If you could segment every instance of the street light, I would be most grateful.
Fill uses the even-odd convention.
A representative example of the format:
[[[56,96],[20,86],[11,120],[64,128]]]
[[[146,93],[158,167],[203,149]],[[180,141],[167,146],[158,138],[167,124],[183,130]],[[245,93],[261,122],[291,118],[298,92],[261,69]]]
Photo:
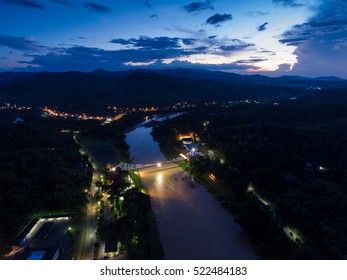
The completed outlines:
[[[194,148],[192,148],[191,153],[192,151],[191,156],[192,157],[193,157],[195,153],[196,149]]]
[[[160,167],[161,167],[161,163],[157,163],[157,166]]]

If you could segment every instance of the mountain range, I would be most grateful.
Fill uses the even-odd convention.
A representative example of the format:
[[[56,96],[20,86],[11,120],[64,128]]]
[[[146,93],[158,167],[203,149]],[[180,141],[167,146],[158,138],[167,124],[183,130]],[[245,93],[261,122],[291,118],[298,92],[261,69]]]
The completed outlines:
[[[116,72],[111,72],[103,70],[98,70],[88,73],[74,71],[68,72],[54,72],[16,73],[8,72],[0,73],[0,102],[8,102],[29,105],[44,106],[42,105],[64,106],[68,105],[75,106],[97,106],[114,105],[129,106],[168,105],[184,101],[198,103],[213,101],[233,101],[245,99],[255,99],[264,101],[283,100],[305,96],[319,90],[345,91],[347,87],[347,81],[336,77],[328,77],[308,78],[297,76],[284,76],[275,78],[259,75],[242,75],[217,71],[182,69],[167,69],[165,70],[132,70]]]

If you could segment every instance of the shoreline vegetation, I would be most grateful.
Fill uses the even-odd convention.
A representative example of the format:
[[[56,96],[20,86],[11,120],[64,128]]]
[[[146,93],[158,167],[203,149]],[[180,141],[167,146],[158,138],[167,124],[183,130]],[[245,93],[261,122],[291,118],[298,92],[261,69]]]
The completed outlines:
[[[118,249],[116,257],[130,259],[163,259],[163,254],[156,222],[151,207],[149,196],[146,189],[143,185],[137,171],[131,171],[111,170],[109,163],[113,164],[119,161],[131,162],[129,151],[129,147],[126,143],[124,135],[144,120],[144,114],[135,113],[117,122],[91,130],[79,136],[80,143],[94,163],[97,169],[100,174],[101,180],[96,183],[99,188],[97,195],[97,200],[99,205],[98,218],[98,229],[97,234],[100,239],[106,241],[116,241],[118,244]]]
[[[343,186],[344,175],[341,162],[337,162],[327,148],[334,142],[344,143],[346,134],[340,134],[338,138],[335,132],[341,131],[337,119],[343,122],[347,121],[347,115],[340,110],[334,113],[328,108],[321,109],[309,107],[296,108],[283,106],[279,107],[264,106],[238,106],[218,112],[214,111],[204,112],[198,110],[154,126],[152,134],[155,140],[159,142],[160,149],[169,160],[183,151],[177,134],[193,131],[198,135],[201,150],[208,156],[191,158],[189,162],[183,161],[177,164],[191,174],[195,180],[201,183],[228,210],[232,213],[236,221],[248,232],[255,251],[262,259],[343,259],[346,254],[346,243],[343,231],[344,224],[336,223],[337,213],[342,213],[346,206],[346,195]],[[330,114],[329,120],[325,120],[323,127],[317,127],[324,110]],[[314,203],[334,210],[321,215]],[[335,143],[334,147],[341,156],[347,154],[342,145]],[[299,147],[311,141],[319,142],[311,149],[307,147],[303,150]],[[318,140],[315,133],[324,130],[324,139]],[[328,193],[333,196],[330,200],[322,199]],[[289,132],[288,136],[283,136],[283,130]],[[277,156],[282,152],[281,161]],[[282,137],[289,137],[285,141]],[[311,114],[309,119],[307,114]]]
[[[182,148],[177,136],[181,133],[194,132],[202,152],[209,156],[192,158],[189,164],[182,162],[178,164],[205,186],[235,218],[238,223],[248,232],[255,251],[263,259],[346,259],[347,251],[346,229],[347,197],[346,183],[347,179],[347,135],[345,129],[347,122],[346,103],[334,100],[326,104],[322,94],[314,97],[305,97],[300,104],[295,100],[284,104],[241,104],[228,107],[219,106],[193,110],[178,117],[161,122],[151,122],[145,125],[153,127],[152,136],[159,144],[161,150],[168,159],[177,157]],[[150,208],[150,200],[135,172],[110,171],[105,162],[130,161],[129,148],[125,140],[125,134],[141,122],[147,114],[143,112],[135,112],[105,126],[93,120],[83,121],[42,117],[39,110],[21,112],[4,110],[0,117],[2,167],[0,193],[0,231],[1,249],[13,243],[13,237],[19,234],[32,217],[39,217],[43,213],[74,212],[77,219],[86,210],[87,200],[85,189],[91,182],[92,169],[85,154],[80,154],[81,149],[88,154],[92,165],[102,173],[103,177],[97,185],[100,189],[99,200],[102,205],[99,237],[119,240],[119,253],[126,252],[126,257],[136,259],[161,259],[163,254],[153,213]],[[12,123],[19,116],[23,121]],[[139,223],[135,226],[131,223],[134,219]],[[104,207],[110,205],[111,212]]]
[[[1,190],[0,195],[1,207],[0,224],[1,258],[9,252],[9,245],[13,244],[14,238],[20,234],[33,219],[64,213],[73,213],[73,223],[78,229],[80,223],[84,220],[85,210],[88,202],[85,189],[92,183],[92,169],[107,176],[106,162],[114,164],[116,160],[130,161],[129,148],[125,141],[125,134],[128,129],[135,126],[143,120],[145,115],[143,112],[136,112],[108,125],[102,126],[97,121],[84,121],[44,118],[39,118],[37,110],[20,114],[24,121],[14,125],[12,121],[14,114],[6,112],[0,116],[3,121],[0,125],[2,144],[1,148],[2,156]],[[119,224],[117,230],[122,236],[115,236],[120,240],[119,252],[126,253],[126,258],[133,259],[163,259],[163,254],[156,225],[155,218],[150,208],[150,201],[137,174],[133,172],[121,172],[120,176],[124,179],[130,176],[135,183],[136,188],[123,194],[122,216],[116,218],[112,215],[109,225]],[[115,188],[127,188],[130,184],[124,180]],[[111,186],[98,182],[101,191],[105,191]],[[101,233],[106,240],[112,238],[112,233],[108,234]],[[3,186],[8,186],[5,201],[2,194],[4,194]],[[17,208],[10,210],[9,205],[15,204]],[[133,227],[133,219],[138,221],[137,226]],[[45,200],[40,198],[45,192]],[[118,199],[114,197],[113,203]]]

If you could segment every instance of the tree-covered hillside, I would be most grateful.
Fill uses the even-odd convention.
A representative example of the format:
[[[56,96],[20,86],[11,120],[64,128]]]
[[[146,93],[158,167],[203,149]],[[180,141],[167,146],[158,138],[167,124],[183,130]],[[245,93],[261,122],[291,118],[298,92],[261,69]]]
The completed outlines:
[[[82,190],[91,183],[91,170],[85,168],[87,161],[79,154],[78,147],[70,133],[61,133],[61,128],[42,118],[38,121],[25,118],[23,122],[13,123],[3,119],[4,114],[2,112],[0,127],[0,221],[0,240],[2,245],[13,242],[18,233],[34,214],[53,212],[80,212],[86,203],[86,197]]]
[[[164,149],[175,148],[170,139],[175,139],[175,133],[184,130],[194,130],[208,147],[224,158],[224,163],[217,159],[198,157],[191,161],[191,173],[201,179],[207,178],[209,189],[219,199],[223,205],[234,213],[236,220],[250,232],[256,252],[263,258],[278,259],[341,259],[347,256],[347,241],[346,237],[347,225],[347,131],[347,104],[342,102],[341,104],[316,105],[308,106],[286,105],[280,106],[258,105],[236,106],[225,110],[198,111],[170,120],[155,128],[153,134]],[[302,236],[297,245],[285,236],[286,227],[295,228]],[[213,184],[207,176],[211,173],[223,183],[224,188]]]
[[[40,106],[48,105],[59,106],[69,106],[90,107],[111,105],[128,106],[151,106],[170,105],[184,101],[199,104],[209,101],[230,101],[248,99],[275,100],[282,99],[286,100],[292,97],[303,95],[307,93],[307,89],[300,87],[266,84],[255,84],[243,79],[216,79],[212,74],[211,79],[192,77],[184,77],[166,74],[166,72],[130,72],[123,75],[118,74],[94,72],[90,73],[72,72],[54,73],[43,72],[31,74],[16,74],[10,75],[6,73],[0,74],[0,101],[21,104]]]

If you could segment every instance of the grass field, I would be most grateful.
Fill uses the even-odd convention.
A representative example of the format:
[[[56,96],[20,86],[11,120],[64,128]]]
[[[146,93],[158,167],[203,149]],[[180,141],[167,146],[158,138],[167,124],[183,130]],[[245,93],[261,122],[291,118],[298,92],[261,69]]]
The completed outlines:
[[[78,142],[82,147],[82,148],[89,157],[90,160],[94,167],[94,168],[98,169],[104,166],[108,163],[114,164],[119,159],[119,153],[112,143],[106,140],[95,138],[97,137],[79,137]]]

